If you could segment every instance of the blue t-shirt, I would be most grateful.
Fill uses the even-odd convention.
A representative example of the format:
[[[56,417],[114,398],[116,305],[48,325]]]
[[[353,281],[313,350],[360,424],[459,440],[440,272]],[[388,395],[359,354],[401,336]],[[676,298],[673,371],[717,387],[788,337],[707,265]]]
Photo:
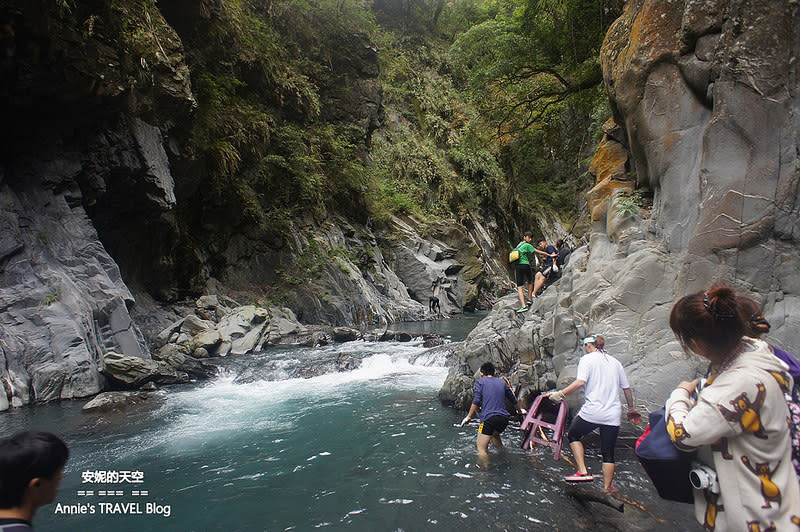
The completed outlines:
[[[483,377],[475,382],[473,404],[481,406],[481,414],[480,421],[483,422],[487,419],[496,415],[500,415],[508,418],[510,415],[505,406],[505,398],[508,398],[512,403],[516,404],[516,398],[511,390],[503,379],[496,377]]]

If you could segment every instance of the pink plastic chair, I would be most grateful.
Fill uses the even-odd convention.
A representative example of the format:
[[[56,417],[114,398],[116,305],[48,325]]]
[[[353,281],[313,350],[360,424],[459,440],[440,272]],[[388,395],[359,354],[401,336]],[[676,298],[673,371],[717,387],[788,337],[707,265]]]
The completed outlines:
[[[533,450],[534,444],[546,445],[554,449],[554,458],[557,462],[560,458],[568,408],[564,401],[557,405],[542,395],[538,395],[519,428],[526,434],[520,447]],[[555,417],[555,423],[550,423],[542,420],[548,409],[551,413],[557,407],[557,413]],[[551,431],[551,436],[548,440],[545,430]]]

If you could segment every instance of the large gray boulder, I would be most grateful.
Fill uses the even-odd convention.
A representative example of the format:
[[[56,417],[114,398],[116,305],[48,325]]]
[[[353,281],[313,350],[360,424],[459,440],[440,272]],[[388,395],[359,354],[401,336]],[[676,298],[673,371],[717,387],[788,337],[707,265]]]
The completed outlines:
[[[269,332],[269,322],[270,314],[268,310],[251,305],[235,309],[220,320],[217,328],[220,334],[223,344],[220,355],[232,354],[237,355],[252,352],[261,346]]]
[[[534,313],[516,313],[519,303],[515,293],[499,299],[490,312],[457,348],[449,373],[439,393],[439,397],[442,402],[460,409],[468,409],[472,399],[472,387],[475,379],[479,377],[479,369],[484,362],[492,362],[500,375],[509,377],[521,399],[529,399],[529,394],[548,389],[556,382],[552,362],[543,347],[544,342],[541,337],[542,319]]]
[[[167,344],[156,350],[152,355],[154,360],[163,361],[179,372],[185,373],[191,378],[201,379],[210,377],[216,374],[216,369],[188,354],[188,348],[174,344]]]
[[[164,362],[128,356],[112,352],[104,354],[103,360],[104,366],[102,373],[116,386],[123,388],[136,388],[148,382],[174,383],[180,380],[174,369]]]
[[[182,357],[194,359],[250,354],[260,350],[269,345],[317,345],[328,342],[333,336],[333,329],[319,326],[307,326],[300,323],[290,309],[273,307],[268,309],[254,305],[246,305],[230,309],[222,306],[214,306],[214,312],[225,312],[217,322],[203,320],[195,314],[190,314],[170,324],[157,335],[157,342],[163,345],[153,354],[153,358],[169,362],[175,367],[191,374],[197,373],[180,367],[183,362]],[[204,295],[192,311],[197,312],[205,308],[206,303],[214,300]]]
[[[104,392],[99,394],[93,398],[82,407],[82,411],[89,413],[106,412],[113,411],[126,410],[131,407],[145,403],[157,403],[159,398],[162,397],[151,392],[137,391],[116,391],[114,392]]]
[[[227,346],[226,351],[219,351],[223,344],[223,339],[220,331],[215,328],[201,331],[191,339],[188,343],[191,352],[198,356],[197,352],[202,349],[204,353],[215,355],[219,354],[223,356],[230,350],[230,345]]]

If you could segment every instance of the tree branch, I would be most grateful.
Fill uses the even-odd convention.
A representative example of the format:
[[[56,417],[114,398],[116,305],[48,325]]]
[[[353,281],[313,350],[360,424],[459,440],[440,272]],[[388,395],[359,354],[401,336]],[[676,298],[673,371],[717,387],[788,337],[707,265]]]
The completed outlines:
[[[596,489],[592,489],[575,486],[567,486],[565,489],[565,494],[575,498],[583,502],[586,501],[597,502],[610,507],[620,512],[624,512],[624,502],[600,491]]]

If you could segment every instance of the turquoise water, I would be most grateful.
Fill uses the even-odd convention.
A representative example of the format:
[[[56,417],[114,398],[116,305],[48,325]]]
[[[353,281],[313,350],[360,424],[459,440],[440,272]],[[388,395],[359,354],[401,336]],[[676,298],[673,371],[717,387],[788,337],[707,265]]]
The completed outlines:
[[[117,414],[83,414],[83,400],[18,409],[0,415],[2,436],[30,427],[56,432],[68,442],[72,453],[56,503],[40,510],[35,519],[38,530],[125,531],[132,530],[196,531],[237,530],[573,530],[592,526],[577,514],[575,503],[564,494],[563,475],[572,471],[564,462],[556,463],[549,451],[526,452],[519,448],[519,435],[510,427],[503,436],[508,445],[502,452],[493,451],[490,469],[483,471],[476,466],[474,425],[464,429],[454,427],[464,414],[441,406],[436,396],[448,370],[426,355],[420,341],[405,343],[352,342],[318,349],[305,348],[264,353],[247,361],[249,365],[279,358],[284,365],[307,364],[342,353],[362,359],[360,369],[310,378],[239,383],[234,358],[223,375],[205,384],[172,388],[157,401]],[[636,527],[641,530],[695,530],[688,506],[659,501],[628,451],[620,450],[618,482],[621,489],[671,522],[662,526],[643,514]],[[111,471],[126,478],[128,472],[141,472],[142,483],[89,483],[82,480],[95,471]],[[599,469],[599,459],[588,449],[590,468]],[[88,513],[74,515],[61,512],[80,507]],[[98,490],[112,491],[114,495],[99,496]],[[78,493],[94,489],[92,496]]]
[[[465,339],[471,330],[476,326],[479,321],[488,315],[488,311],[480,311],[471,313],[462,314],[453,319],[431,320],[412,322],[401,322],[391,324],[390,328],[395,331],[402,332],[407,332],[411,334],[424,334],[426,333],[437,334],[448,337],[454,341],[459,341]]]

